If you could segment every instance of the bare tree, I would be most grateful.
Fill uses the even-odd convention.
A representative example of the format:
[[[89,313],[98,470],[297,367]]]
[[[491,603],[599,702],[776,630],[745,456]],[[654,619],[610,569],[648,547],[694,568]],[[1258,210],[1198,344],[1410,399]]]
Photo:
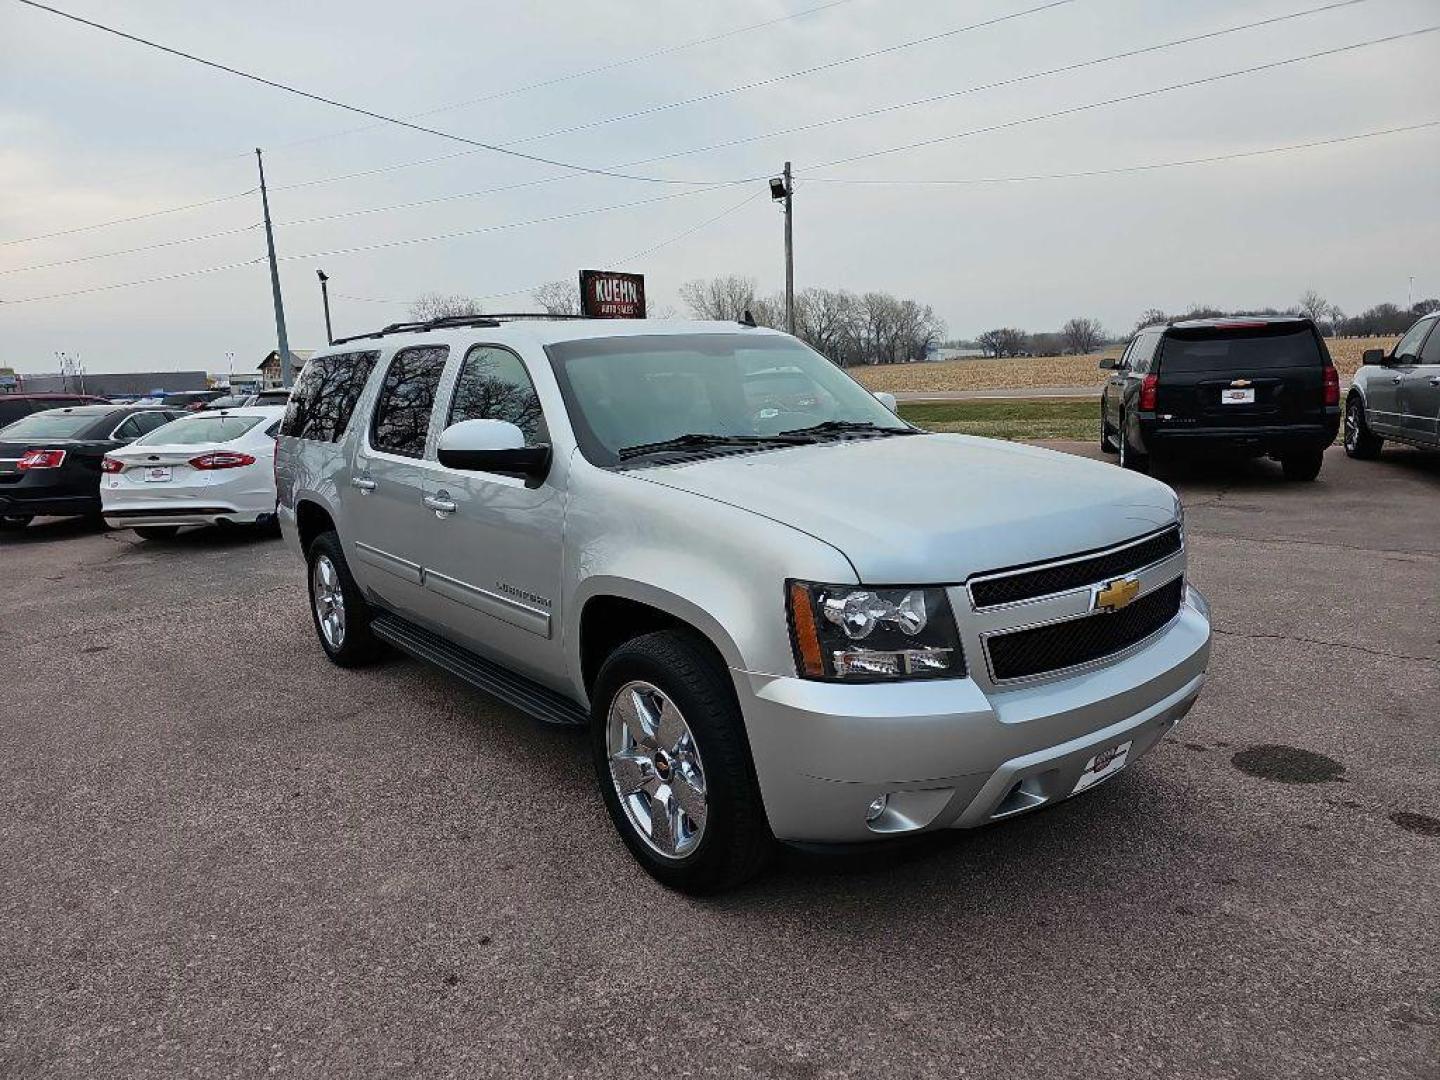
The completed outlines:
[[[477,316],[485,314],[483,308],[478,302],[461,294],[449,295],[431,292],[422,295],[409,306],[409,317],[415,321],[426,321],[442,318],[464,316]]]
[[[581,301],[578,286],[575,282],[557,280],[542,285],[532,292],[531,297],[548,315],[557,316],[579,315],[581,311]]]
[[[693,280],[680,285],[679,294],[694,318],[724,321],[736,321],[755,306],[756,290],[755,279],[739,275],[726,275],[708,279]]]
[[[1000,328],[987,331],[977,337],[977,342],[984,351],[996,357],[1011,357],[1019,355],[1024,352],[1028,343],[1027,335],[1021,330],[1014,328]]]
[[[1339,305],[1332,304],[1327,307],[1326,317],[1330,324],[1332,337],[1338,337],[1341,323],[1345,320],[1345,313]]]
[[[1067,352],[1078,354],[1085,354],[1093,352],[1101,345],[1105,337],[1103,328],[1098,320],[1092,318],[1076,317],[1068,320],[1062,328],[1061,332]]]
[[[1300,311],[1318,325],[1327,319],[1330,309],[1329,302],[1315,290],[1311,289],[1303,293],[1299,300]]]
[[[1163,309],[1151,308],[1144,311],[1137,321],[1135,327],[1137,331],[1147,326],[1166,323],[1170,320],[1168,315]]]

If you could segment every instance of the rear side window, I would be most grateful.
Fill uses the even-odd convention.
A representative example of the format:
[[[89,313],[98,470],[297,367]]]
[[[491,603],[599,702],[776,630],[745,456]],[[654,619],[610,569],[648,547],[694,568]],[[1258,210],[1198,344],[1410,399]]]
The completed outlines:
[[[426,346],[401,350],[392,359],[377,397],[371,432],[371,445],[375,450],[412,458],[422,457],[439,382],[448,356],[448,346]]]
[[[1131,371],[1140,374],[1148,373],[1151,369],[1156,347],[1161,338],[1161,333],[1152,331],[1140,334],[1135,340],[1128,358],[1128,365]]]
[[[305,365],[288,400],[287,411],[281,424],[281,435],[323,442],[337,442],[343,435],[360,396],[379,357],[378,351],[339,354],[313,358]]]
[[[512,352],[497,347],[475,346],[467,354],[453,394],[447,426],[471,419],[490,419],[511,422],[522,430],[527,447],[549,442],[538,396],[521,360]]]
[[[1159,357],[1160,371],[1167,373],[1193,373],[1243,371],[1320,366],[1324,360],[1317,337],[1308,325],[1282,324],[1240,329],[1170,330]]]
[[[169,423],[172,418],[169,414],[158,412],[146,412],[131,416],[116,430],[115,437],[119,439],[132,439],[146,434]]]

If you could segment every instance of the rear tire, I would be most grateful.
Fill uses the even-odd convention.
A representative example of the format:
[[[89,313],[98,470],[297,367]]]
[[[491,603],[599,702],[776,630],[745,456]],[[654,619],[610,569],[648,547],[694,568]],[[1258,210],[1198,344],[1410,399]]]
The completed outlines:
[[[1126,428],[1124,415],[1122,413],[1117,437],[1119,448],[1119,465],[1123,468],[1143,474],[1148,474],[1150,470],[1150,462],[1149,455],[1138,452],[1130,446]]]
[[[760,871],[773,848],[739,707],[726,668],[706,642],[687,632],[662,631],[628,641],[617,648],[602,665],[592,693],[592,757],[606,807],[622,839],[637,861],[663,885],[695,895],[732,889]]]
[[[310,608],[317,635],[328,659],[342,667],[358,667],[374,662],[382,652],[381,642],[369,630],[372,611],[348,569],[337,533],[332,530],[322,533],[313,540],[307,552]]]
[[[1379,456],[1384,442],[1383,438],[1374,434],[1368,427],[1363,400],[1357,395],[1352,395],[1346,407],[1344,426],[1344,448],[1348,457],[1363,460],[1372,460]]]
[[[1315,480],[1321,470],[1323,462],[1323,449],[1284,455],[1280,460],[1285,478],[1290,481],[1306,482]]]
[[[175,537],[179,530],[179,526],[146,526],[144,527],[137,527],[133,530],[141,538],[147,540],[166,540]]]

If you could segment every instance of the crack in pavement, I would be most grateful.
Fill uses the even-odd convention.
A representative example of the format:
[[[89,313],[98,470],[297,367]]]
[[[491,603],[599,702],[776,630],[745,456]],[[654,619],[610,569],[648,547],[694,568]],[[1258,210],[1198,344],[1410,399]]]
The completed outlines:
[[[1381,658],[1417,661],[1440,666],[1440,657],[1395,653],[1362,645],[1318,639],[1286,634],[1231,631],[1212,626],[1212,634],[1237,637],[1254,640],[1279,640],[1358,651]]]

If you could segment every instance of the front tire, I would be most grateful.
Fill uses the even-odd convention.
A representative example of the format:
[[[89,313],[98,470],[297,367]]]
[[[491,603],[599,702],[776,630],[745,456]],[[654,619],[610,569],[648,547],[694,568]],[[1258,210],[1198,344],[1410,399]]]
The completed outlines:
[[[773,847],[734,690],[724,666],[707,644],[690,633],[663,630],[621,644],[606,660],[597,677],[592,695],[592,756],[607,809],[626,846],[646,870],[661,883],[686,893],[705,894],[733,888],[759,872]]]
[[[1315,480],[1321,470],[1323,462],[1323,450],[1317,450],[1288,454],[1280,459],[1285,478],[1290,481],[1308,482]]]
[[[310,608],[317,634],[328,659],[342,667],[359,667],[373,662],[381,653],[381,643],[370,631],[371,609],[348,569],[337,533],[329,530],[315,538],[307,551]]]
[[[1362,460],[1372,460],[1379,456],[1385,439],[1371,432],[1366,421],[1364,404],[1358,395],[1352,395],[1347,404],[1344,423],[1344,450],[1349,457]]]
[[[1100,444],[1100,451],[1107,454],[1116,452],[1117,448],[1113,433],[1105,417],[1105,408],[1102,400],[1100,421],[1101,425]]]

